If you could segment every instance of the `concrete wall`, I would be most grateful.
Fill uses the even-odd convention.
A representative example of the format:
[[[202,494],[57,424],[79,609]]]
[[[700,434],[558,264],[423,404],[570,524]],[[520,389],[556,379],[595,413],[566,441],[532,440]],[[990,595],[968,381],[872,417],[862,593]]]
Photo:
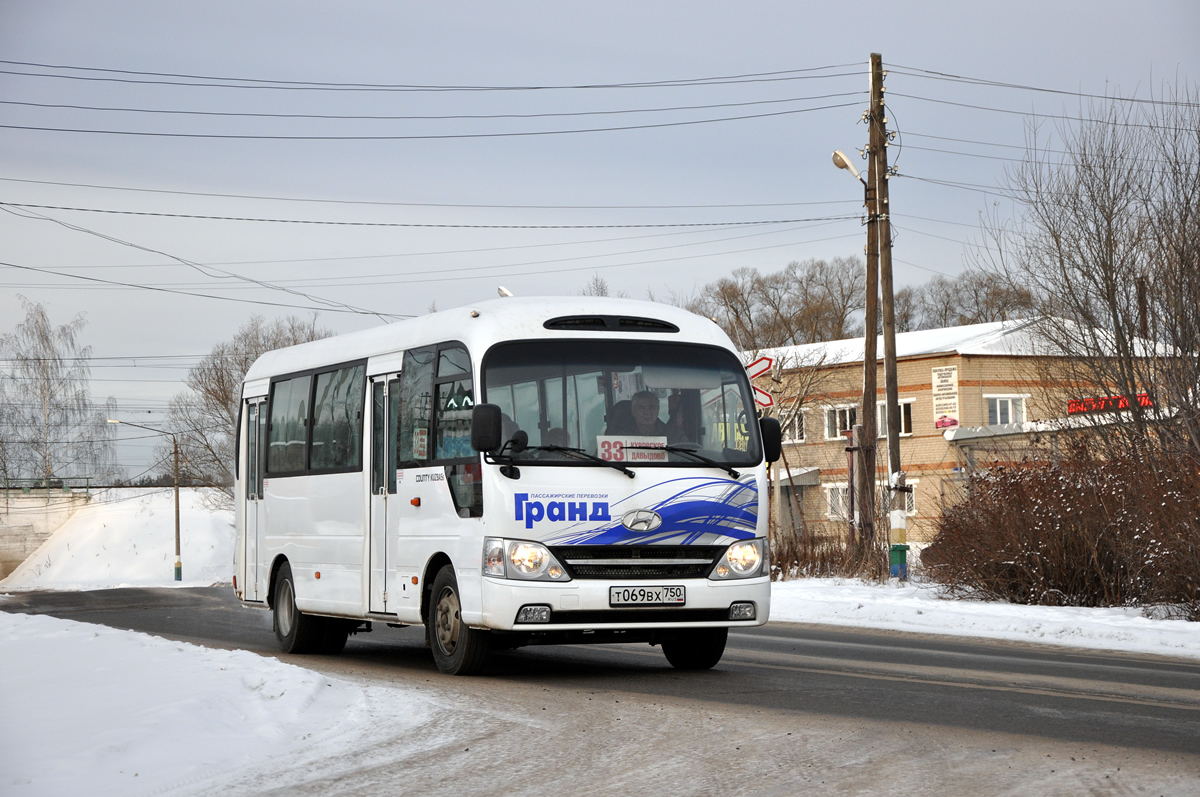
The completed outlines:
[[[6,577],[89,500],[88,494],[79,492],[67,492],[53,490],[14,491],[0,491],[0,573],[0,578]]]

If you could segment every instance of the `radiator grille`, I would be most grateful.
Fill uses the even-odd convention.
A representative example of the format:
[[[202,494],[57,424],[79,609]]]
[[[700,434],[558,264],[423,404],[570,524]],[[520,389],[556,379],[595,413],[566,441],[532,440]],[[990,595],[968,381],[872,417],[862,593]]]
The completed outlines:
[[[620,579],[624,580],[673,578],[678,579],[707,577],[716,559],[724,549],[720,546],[615,546],[558,546],[551,549],[558,561],[562,563],[573,579]]]

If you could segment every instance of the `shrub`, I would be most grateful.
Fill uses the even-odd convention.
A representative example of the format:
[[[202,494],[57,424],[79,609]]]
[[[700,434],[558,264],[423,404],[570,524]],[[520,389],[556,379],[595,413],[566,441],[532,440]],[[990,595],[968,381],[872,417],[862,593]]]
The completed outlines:
[[[1052,459],[1032,460],[975,474],[968,482],[965,499],[945,512],[934,540],[921,556],[930,578],[947,586],[952,593],[1025,604],[1084,606],[1161,606],[1194,620],[1200,620],[1200,474],[1187,458],[1146,460],[1131,456],[1097,459],[1084,441],[1075,441],[1066,454]]]
[[[878,581],[886,579],[888,571],[888,557],[885,546],[877,545],[866,551],[854,551],[842,535],[815,535],[811,533],[798,534],[788,530],[774,536],[771,540],[771,580],[782,580],[807,577],[855,577]]]

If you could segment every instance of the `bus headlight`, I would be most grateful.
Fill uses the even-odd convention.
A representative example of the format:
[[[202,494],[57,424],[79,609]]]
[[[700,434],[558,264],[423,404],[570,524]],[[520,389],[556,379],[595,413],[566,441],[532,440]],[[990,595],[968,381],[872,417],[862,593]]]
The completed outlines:
[[[763,562],[765,558],[764,551],[765,542],[762,538],[732,543],[726,550],[709,576],[710,579],[719,580],[746,578],[761,575]]]
[[[546,571],[551,557],[549,551],[542,545],[536,543],[516,542],[510,545],[508,552],[508,560],[520,577],[531,578],[536,578]]]
[[[538,542],[492,538],[487,538],[484,545],[483,560],[483,574],[487,576],[521,580],[552,581],[565,582],[571,580],[564,568],[556,559],[546,546]]]

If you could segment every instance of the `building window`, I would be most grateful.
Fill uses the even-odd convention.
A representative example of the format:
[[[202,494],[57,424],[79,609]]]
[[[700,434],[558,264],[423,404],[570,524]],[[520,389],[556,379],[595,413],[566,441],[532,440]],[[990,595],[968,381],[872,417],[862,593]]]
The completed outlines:
[[[795,443],[804,442],[805,436],[804,411],[797,411],[793,417],[786,423],[782,426],[783,440],[787,442],[791,442]]]
[[[1020,423],[1024,421],[1023,397],[1013,396],[986,396],[988,411],[988,426],[1003,424]]]
[[[848,484],[830,484],[823,486],[826,499],[826,516],[832,520],[847,520],[851,517],[850,492]]]
[[[912,436],[912,412],[913,398],[899,403],[900,416],[901,436]],[[886,403],[881,401],[877,406],[877,428],[879,432],[879,438],[888,437]]]
[[[857,407],[849,405],[841,407],[830,407],[825,409],[825,436],[827,440],[838,440],[843,439],[843,433],[851,430],[857,422]]]

